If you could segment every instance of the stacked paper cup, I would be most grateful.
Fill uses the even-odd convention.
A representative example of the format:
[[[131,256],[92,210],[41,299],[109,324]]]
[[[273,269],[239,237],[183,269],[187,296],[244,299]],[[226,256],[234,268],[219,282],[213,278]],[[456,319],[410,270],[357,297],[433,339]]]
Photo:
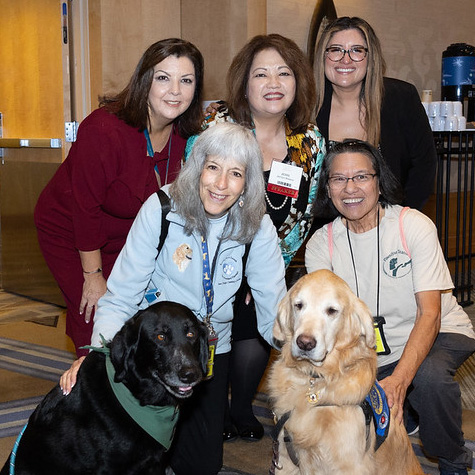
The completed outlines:
[[[433,131],[460,131],[466,129],[466,119],[462,113],[462,103],[458,101],[432,101],[430,102],[422,102],[429,119],[430,124]]]

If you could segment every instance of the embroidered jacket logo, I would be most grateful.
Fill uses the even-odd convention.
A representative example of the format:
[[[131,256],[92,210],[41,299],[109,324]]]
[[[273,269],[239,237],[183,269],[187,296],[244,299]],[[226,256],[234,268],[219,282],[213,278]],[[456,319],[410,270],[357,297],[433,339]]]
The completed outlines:
[[[409,257],[405,251],[398,250],[391,253],[383,259],[383,269],[385,274],[392,278],[400,278],[406,275],[411,272],[412,268],[412,261]]]
[[[227,280],[235,278],[238,272],[238,268],[236,264],[236,260],[232,257],[228,257],[223,260],[221,267],[222,269],[222,275],[225,280]]]

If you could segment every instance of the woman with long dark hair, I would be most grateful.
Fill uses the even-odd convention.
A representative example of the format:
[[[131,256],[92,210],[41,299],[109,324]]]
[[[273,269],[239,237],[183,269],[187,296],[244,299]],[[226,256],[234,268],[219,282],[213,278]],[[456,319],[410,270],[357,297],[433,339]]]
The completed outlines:
[[[118,95],[102,97],[100,107],[91,113],[79,126],[77,140],[73,145],[68,156],[41,194],[35,210],[35,219],[40,246],[46,261],[62,292],[67,306],[66,331],[73,341],[78,356],[86,354],[80,347],[90,343],[94,312],[98,299],[106,292],[106,280],[123,245],[136,214],[146,199],[163,185],[172,182],[179,172],[187,138],[199,130],[202,118],[201,103],[203,80],[203,57],[194,45],[184,40],[172,38],[159,41],[148,48],[140,60],[127,86]]]

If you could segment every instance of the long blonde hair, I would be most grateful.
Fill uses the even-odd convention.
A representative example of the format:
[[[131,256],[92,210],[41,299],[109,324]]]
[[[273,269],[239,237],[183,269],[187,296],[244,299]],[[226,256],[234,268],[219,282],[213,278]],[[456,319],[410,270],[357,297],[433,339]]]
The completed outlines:
[[[317,116],[323,104],[325,92],[325,75],[324,71],[325,57],[325,50],[335,33],[346,30],[355,29],[361,33],[366,42],[368,53],[367,72],[362,84],[359,100],[360,115],[364,112],[364,121],[363,126],[366,132],[366,140],[374,146],[379,145],[381,132],[381,110],[384,91],[383,78],[386,68],[380,43],[372,27],[364,20],[358,17],[341,17],[328,24],[322,32],[317,44],[315,56],[315,70],[317,86]]]

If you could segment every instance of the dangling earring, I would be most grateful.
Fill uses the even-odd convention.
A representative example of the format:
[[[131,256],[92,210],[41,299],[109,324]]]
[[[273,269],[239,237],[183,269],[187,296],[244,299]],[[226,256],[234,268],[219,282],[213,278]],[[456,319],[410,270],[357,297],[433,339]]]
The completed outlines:
[[[244,201],[242,196],[242,194],[238,203],[238,205],[241,209],[243,207],[244,203]]]

